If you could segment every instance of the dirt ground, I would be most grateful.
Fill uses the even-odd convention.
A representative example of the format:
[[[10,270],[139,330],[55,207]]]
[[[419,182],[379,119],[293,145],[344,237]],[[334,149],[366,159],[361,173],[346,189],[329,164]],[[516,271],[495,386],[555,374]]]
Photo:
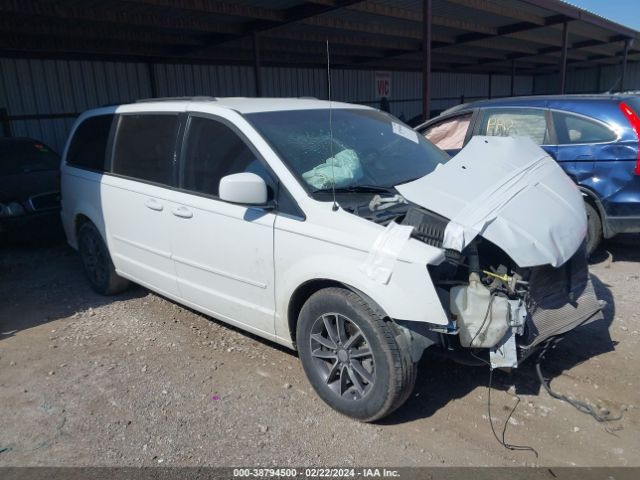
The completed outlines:
[[[640,363],[638,359],[639,330],[640,236],[607,242],[591,266],[599,297],[609,302],[604,320],[573,331],[542,365],[554,389],[624,414],[622,420],[603,424],[548,395],[538,384],[532,364],[511,373],[495,372],[491,409],[498,435],[518,395],[520,402],[507,425],[507,442],[534,447],[538,453],[505,450],[493,437],[487,416],[488,368],[461,366],[432,354],[423,357],[415,392],[405,406],[379,424],[361,424],[333,412],[312,391],[294,353],[181,307],[140,287],[107,299],[92,292],[83,278],[77,254],[61,242],[45,245],[10,244],[0,248],[0,465],[89,465],[344,466],[477,465],[640,466]]]

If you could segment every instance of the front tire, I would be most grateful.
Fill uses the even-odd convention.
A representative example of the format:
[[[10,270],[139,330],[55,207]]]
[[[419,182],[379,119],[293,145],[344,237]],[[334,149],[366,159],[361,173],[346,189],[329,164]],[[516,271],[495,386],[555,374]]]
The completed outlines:
[[[98,293],[102,295],[112,295],[125,290],[129,285],[129,281],[117,275],[116,271],[107,248],[97,228],[91,222],[86,222],[79,228],[78,235],[78,245],[85,275],[93,289]]]
[[[587,256],[590,257],[597,249],[602,239],[602,225],[600,217],[596,209],[589,203],[585,202],[585,207],[587,215]]]
[[[311,384],[320,397],[331,407],[347,416],[366,422],[371,422],[388,415],[404,403],[414,388],[417,370],[415,362],[411,358],[409,352],[398,343],[397,337],[400,333],[390,321],[374,310],[356,293],[342,288],[327,288],[314,293],[304,305],[299,316],[296,339],[301,363]]]

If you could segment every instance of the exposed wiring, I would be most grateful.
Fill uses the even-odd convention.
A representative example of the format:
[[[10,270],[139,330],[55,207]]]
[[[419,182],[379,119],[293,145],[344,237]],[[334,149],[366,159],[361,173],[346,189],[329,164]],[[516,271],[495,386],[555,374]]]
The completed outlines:
[[[546,342],[539,355],[536,361],[535,368],[540,383],[550,396],[568,403],[581,412],[589,415],[596,419],[599,422],[606,422],[619,420],[623,417],[622,412],[619,416],[612,417],[608,411],[603,415],[593,406],[585,402],[573,399],[563,394],[558,393],[552,389],[543,375],[541,369],[541,363],[544,358],[547,351],[553,342],[549,341]]]
[[[506,273],[502,275],[486,270],[483,270],[482,272],[491,277],[497,279],[506,283],[509,281],[509,277]]]
[[[507,443],[505,438],[507,426],[508,426],[509,420],[517,408],[521,400],[519,396],[515,395],[510,395],[518,400],[509,413],[508,417],[505,419],[501,437],[499,438],[495,430],[491,412],[491,399],[492,383],[493,369],[490,365],[489,374],[488,399],[487,404],[489,420],[492,432],[496,440],[505,448],[514,451],[532,451],[538,459],[539,455],[536,449],[527,445],[518,445]]]
[[[471,355],[485,364],[489,366],[489,378],[487,404],[488,413],[488,417],[491,429],[495,439],[505,448],[514,451],[530,451],[534,453],[537,459],[539,456],[537,450],[530,446],[524,445],[518,445],[507,443],[505,437],[509,420],[517,408],[521,400],[517,395],[512,395],[517,401],[511,410],[504,422],[501,438],[496,434],[491,409],[491,396],[493,377],[493,368],[490,362],[478,356],[471,349]],[[482,323],[478,331],[472,339],[470,343],[470,348],[472,348],[474,342],[484,327],[488,320],[492,318],[492,306],[496,293],[492,292],[490,301]]]

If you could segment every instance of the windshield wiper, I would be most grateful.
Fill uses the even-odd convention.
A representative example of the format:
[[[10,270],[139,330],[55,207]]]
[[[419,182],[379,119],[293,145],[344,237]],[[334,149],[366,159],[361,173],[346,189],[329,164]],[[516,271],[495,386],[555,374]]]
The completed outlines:
[[[340,193],[349,192],[378,192],[387,193],[391,191],[393,187],[380,186],[374,185],[353,185],[346,187],[336,187],[335,191]],[[334,190],[330,187],[321,189],[315,190],[314,189],[313,193],[320,193],[331,192]]]

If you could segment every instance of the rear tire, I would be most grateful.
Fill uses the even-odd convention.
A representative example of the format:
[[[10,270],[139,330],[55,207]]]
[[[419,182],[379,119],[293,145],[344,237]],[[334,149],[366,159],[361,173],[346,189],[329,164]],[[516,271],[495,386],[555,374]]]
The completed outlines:
[[[78,233],[78,245],[85,275],[91,286],[96,292],[102,295],[112,295],[123,291],[130,285],[129,281],[117,275],[116,271],[107,248],[101,235],[95,226],[91,222],[87,222],[80,226]]]
[[[301,363],[311,384],[320,397],[331,407],[343,414],[364,422],[371,422],[387,416],[405,402],[413,390],[416,380],[417,368],[408,351],[398,343],[397,338],[401,334],[391,321],[372,309],[360,296],[351,291],[340,288],[327,288],[314,293],[304,305],[299,316],[296,339]]]
[[[602,225],[600,217],[596,209],[589,203],[585,202],[585,207],[587,215],[587,256],[590,257],[597,249],[602,239]]]

